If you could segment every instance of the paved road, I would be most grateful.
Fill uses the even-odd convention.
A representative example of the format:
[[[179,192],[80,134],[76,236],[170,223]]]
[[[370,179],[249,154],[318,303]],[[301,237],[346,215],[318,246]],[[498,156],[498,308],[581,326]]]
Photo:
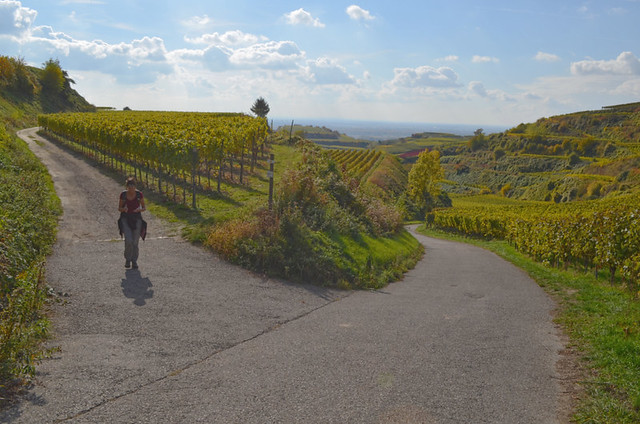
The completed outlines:
[[[400,281],[376,292],[343,292],[267,279],[226,263],[209,252],[184,242],[164,223],[147,213],[151,237],[141,246],[140,271],[124,270],[123,247],[115,228],[117,196],[122,186],[80,159],[37,137],[33,129],[20,132],[51,172],[65,212],[60,224],[59,241],[47,265],[47,277],[56,291],[66,294],[65,303],[53,307],[55,342],[62,351],[42,364],[35,387],[21,403],[0,414],[0,422],[21,423],[554,423],[566,421],[566,406],[557,366],[563,346],[551,315],[554,305],[531,279],[518,269],[489,252],[468,245],[416,236],[427,247],[424,259]]]

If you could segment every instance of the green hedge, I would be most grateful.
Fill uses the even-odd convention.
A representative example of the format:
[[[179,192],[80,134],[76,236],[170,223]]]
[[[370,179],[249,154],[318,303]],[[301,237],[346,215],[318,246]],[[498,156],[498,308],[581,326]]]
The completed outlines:
[[[46,298],[46,286],[42,277],[44,260],[55,241],[58,217],[61,213],[60,201],[55,195],[52,183],[46,169],[31,152],[23,141],[8,134],[4,126],[0,127],[0,402],[3,393],[20,382],[33,376],[36,364],[44,352],[40,343],[47,335],[48,322],[42,313]]]

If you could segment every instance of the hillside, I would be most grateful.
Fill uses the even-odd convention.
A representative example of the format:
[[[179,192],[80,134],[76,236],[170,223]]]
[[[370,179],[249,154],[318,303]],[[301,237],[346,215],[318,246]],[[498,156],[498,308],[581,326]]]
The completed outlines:
[[[372,144],[370,141],[357,139],[328,128],[323,127],[295,124],[291,126],[282,126],[276,129],[276,132],[284,139],[291,137],[303,138],[311,141],[321,146],[328,148],[347,148],[351,149],[358,148],[367,148]]]
[[[470,139],[466,149],[459,150],[443,149],[442,161],[451,191],[463,193],[476,192],[492,192],[515,198],[561,202],[576,200],[594,199],[626,193],[636,193],[640,185],[640,103],[606,107],[598,111],[587,111],[539,119],[536,123],[522,124],[502,133],[488,135],[480,134]]]
[[[72,86],[75,82],[68,76],[67,72],[61,69],[57,61],[50,60],[44,64],[43,68],[32,67],[25,64],[22,60],[0,55],[0,117],[4,125],[12,129],[36,125],[38,114],[71,111],[94,111],[96,108],[85,100]]]
[[[16,137],[14,133],[19,127],[35,126],[38,114],[50,112],[72,110],[82,111],[95,109],[71,87],[72,81],[56,62],[50,61],[41,69],[26,66],[22,61],[0,55],[0,177],[0,245],[0,409],[25,379],[34,375],[37,362],[46,353],[39,342],[47,336],[48,321],[42,312],[48,292],[42,277],[43,263],[55,240],[61,201],[56,197],[48,171],[32,153],[24,142]]]
[[[414,163],[420,153],[425,149],[435,149],[452,154],[456,154],[461,152],[469,139],[469,137],[445,133],[424,132],[412,134],[410,137],[381,141],[378,148],[392,154],[396,155],[406,164],[410,164]]]

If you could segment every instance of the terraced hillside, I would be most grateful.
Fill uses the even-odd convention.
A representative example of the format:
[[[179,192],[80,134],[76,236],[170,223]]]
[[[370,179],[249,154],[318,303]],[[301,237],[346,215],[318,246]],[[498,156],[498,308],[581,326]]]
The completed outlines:
[[[452,192],[493,192],[516,198],[562,202],[574,200],[595,199],[621,193],[635,193],[640,185],[640,102],[626,105],[604,107],[602,110],[581,112],[539,119],[536,123],[521,124],[502,133],[472,138],[467,149],[463,153],[444,149],[442,161]]]

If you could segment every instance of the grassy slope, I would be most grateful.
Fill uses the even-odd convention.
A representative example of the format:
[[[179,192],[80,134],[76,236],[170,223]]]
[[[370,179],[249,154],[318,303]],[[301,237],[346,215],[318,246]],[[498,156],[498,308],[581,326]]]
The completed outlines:
[[[48,322],[42,313],[47,295],[47,287],[42,278],[43,263],[54,242],[58,217],[61,212],[59,199],[55,195],[53,184],[47,171],[29,149],[25,143],[12,133],[17,129],[36,125],[36,116],[49,108],[58,107],[62,110],[89,109],[93,107],[73,91],[65,90],[59,99],[49,99],[45,101],[38,95],[22,96],[0,88],[0,302],[0,408],[20,385],[33,376],[39,359],[47,353],[40,344],[48,335]],[[30,68],[36,82],[39,69]]]

